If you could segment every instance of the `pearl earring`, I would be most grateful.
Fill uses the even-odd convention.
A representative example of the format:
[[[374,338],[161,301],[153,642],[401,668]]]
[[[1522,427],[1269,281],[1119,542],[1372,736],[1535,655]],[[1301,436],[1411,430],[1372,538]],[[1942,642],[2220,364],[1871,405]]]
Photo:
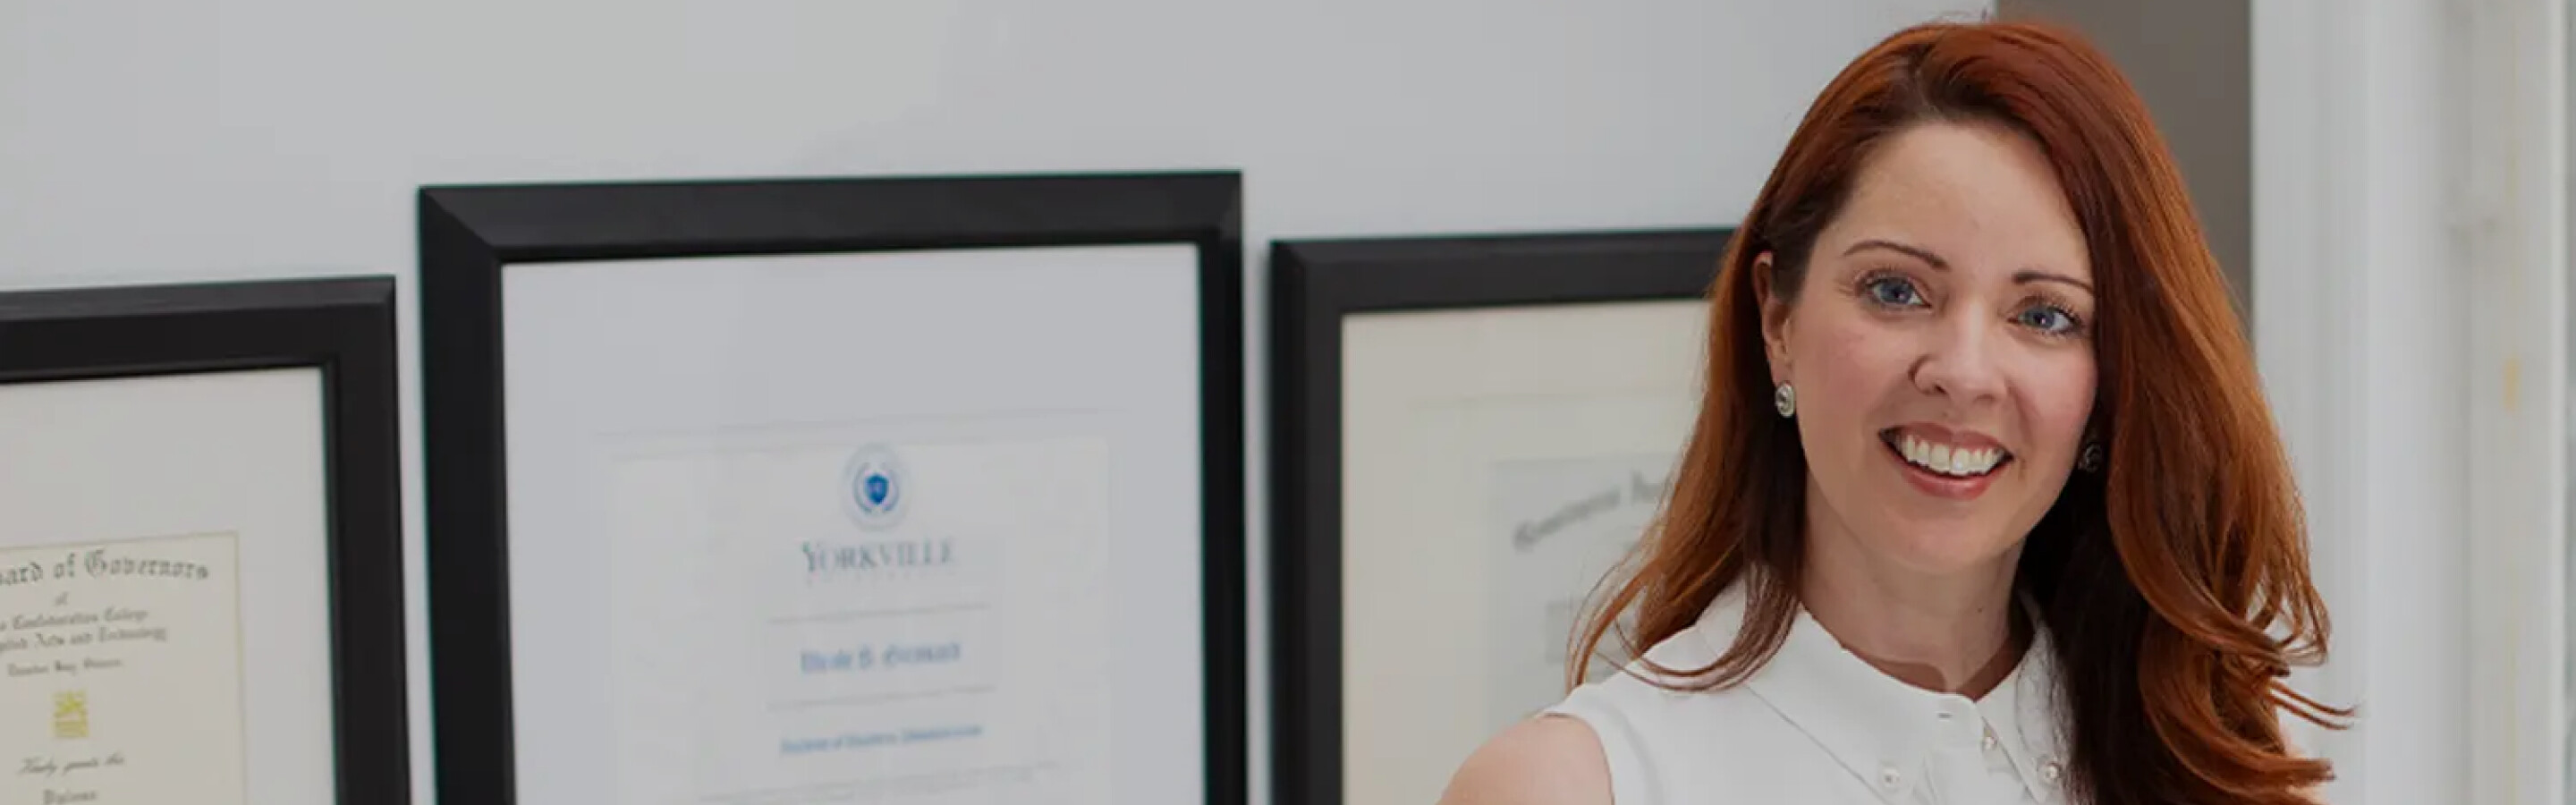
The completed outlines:
[[[1784,383],[1775,388],[1775,407],[1781,417],[1786,418],[1792,417],[1796,410],[1796,395],[1794,389],[1789,385]]]

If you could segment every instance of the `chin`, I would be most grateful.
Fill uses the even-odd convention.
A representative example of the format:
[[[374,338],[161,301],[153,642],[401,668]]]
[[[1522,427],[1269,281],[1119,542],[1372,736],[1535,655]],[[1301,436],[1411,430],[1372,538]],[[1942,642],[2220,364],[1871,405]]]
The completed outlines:
[[[1911,571],[1934,576],[1948,576],[1980,571],[2012,556],[2019,540],[2000,538],[2009,531],[2001,525],[1944,527],[1929,527],[1924,522],[1894,522],[1888,529],[1880,532],[1886,537],[1869,540],[1874,553]]]

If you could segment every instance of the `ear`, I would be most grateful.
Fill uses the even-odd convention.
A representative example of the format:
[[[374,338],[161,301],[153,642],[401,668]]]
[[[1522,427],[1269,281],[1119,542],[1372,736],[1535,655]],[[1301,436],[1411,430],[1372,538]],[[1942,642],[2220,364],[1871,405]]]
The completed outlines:
[[[1788,382],[1790,366],[1787,344],[1792,306],[1773,296],[1774,276],[1777,266],[1772,252],[1764,251],[1756,257],[1752,267],[1752,281],[1755,298],[1760,313],[1761,331],[1773,386]]]

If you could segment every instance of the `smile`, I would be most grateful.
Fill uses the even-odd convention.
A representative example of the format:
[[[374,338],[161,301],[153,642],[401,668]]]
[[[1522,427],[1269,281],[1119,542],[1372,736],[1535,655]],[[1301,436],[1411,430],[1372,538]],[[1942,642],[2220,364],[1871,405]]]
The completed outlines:
[[[2014,459],[2011,453],[1996,445],[1968,445],[1951,443],[1938,436],[1927,438],[1906,428],[1892,428],[1880,433],[1881,439],[1901,461],[1917,469],[1948,479],[1975,479],[1988,476]]]

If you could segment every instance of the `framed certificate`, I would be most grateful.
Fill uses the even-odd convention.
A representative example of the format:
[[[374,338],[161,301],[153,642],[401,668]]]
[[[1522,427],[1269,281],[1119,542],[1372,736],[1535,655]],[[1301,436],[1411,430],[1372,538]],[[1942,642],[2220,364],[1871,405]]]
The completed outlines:
[[[0,759],[0,801],[35,803],[383,803],[409,799],[403,570],[400,534],[393,282],[371,277],[43,290],[0,294]]]
[[[1232,172],[434,187],[420,195],[437,786],[445,800],[494,804],[763,805],[815,802],[1240,803],[1244,798],[1242,338],[1238,177]]]
[[[1281,242],[1274,245],[1274,513],[1276,802],[1435,802],[1460,762],[1493,733],[1563,697],[1569,647],[1593,587],[1632,545],[1658,505],[1696,408],[1705,331],[1703,292],[1715,275],[1728,231],[1683,230]]]

